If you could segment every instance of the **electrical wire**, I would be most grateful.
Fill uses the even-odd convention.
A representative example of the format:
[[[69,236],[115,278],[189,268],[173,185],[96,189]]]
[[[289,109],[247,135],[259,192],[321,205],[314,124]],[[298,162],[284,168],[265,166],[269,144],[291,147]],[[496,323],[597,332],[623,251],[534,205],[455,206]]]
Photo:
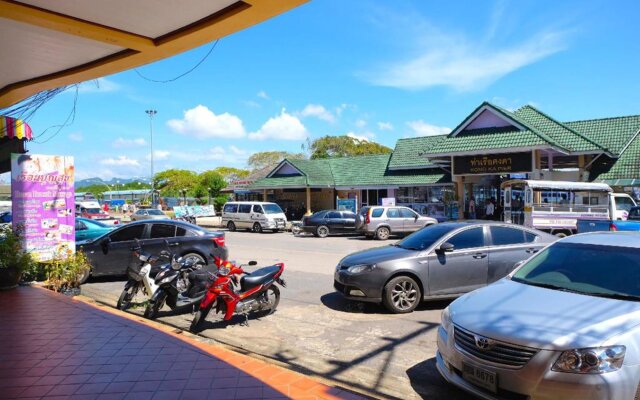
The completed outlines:
[[[38,144],[42,144],[46,143],[58,135],[62,129],[73,124],[75,120],[77,105],[78,98],[79,94],[79,85],[75,85],[75,91],[73,105],[67,117],[63,123],[57,125],[53,125],[45,129],[44,131],[34,138],[33,142]],[[55,128],[59,128],[51,136],[44,140],[37,141],[36,138],[42,138],[49,130]]]
[[[138,69],[133,69],[139,77],[145,80],[156,83],[167,83],[175,81],[187,75],[192,72],[197,68],[208,58],[215,48],[219,41],[218,38],[213,44],[205,56],[193,67],[187,71],[173,78],[165,80],[158,80],[147,77],[142,74]]]

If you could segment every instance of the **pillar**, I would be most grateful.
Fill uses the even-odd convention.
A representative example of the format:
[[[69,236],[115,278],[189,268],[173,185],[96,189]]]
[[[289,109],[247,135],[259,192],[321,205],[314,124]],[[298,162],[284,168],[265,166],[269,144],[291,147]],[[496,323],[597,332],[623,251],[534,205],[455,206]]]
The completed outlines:
[[[455,187],[458,206],[458,220],[464,220],[464,184],[463,177],[459,176],[454,176],[453,179],[454,187]]]
[[[587,176],[585,169],[585,156],[583,155],[579,155],[578,158],[579,179],[579,180],[585,182],[586,181],[585,177]]]
[[[307,187],[306,190],[306,214],[304,215],[308,216],[311,215],[311,191],[310,187]]]
[[[263,189],[263,201],[266,202],[268,201],[267,196],[267,189]]]

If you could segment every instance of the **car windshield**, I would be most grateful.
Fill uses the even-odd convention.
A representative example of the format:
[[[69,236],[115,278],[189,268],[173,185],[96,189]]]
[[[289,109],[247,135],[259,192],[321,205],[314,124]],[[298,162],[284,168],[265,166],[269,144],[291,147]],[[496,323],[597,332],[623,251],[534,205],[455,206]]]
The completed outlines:
[[[84,221],[82,222],[94,225],[94,227],[105,228],[110,228],[109,226],[103,223],[94,220],[90,220],[88,221]]]
[[[640,301],[640,249],[624,247],[567,243],[558,243],[549,247],[533,258],[514,274],[511,279],[516,282],[559,290],[575,292],[588,295]]]
[[[90,214],[101,214],[102,212],[103,211],[99,208],[90,208],[86,209],[86,212]]]
[[[148,215],[165,215],[162,211],[158,210],[155,210],[151,209],[149,210],[148,211]]]
[[[264,204],[263,207],[265,213],[268,214],[274,214],[283,213],[282,209],[279,206],[275,204]]]
[[[422,229],[406,237],[406,238],[395,244],[395,246],[412,250],[424,250],[431,246],[447,234],[456,228],[456,226],[451,224],[437,224]]]

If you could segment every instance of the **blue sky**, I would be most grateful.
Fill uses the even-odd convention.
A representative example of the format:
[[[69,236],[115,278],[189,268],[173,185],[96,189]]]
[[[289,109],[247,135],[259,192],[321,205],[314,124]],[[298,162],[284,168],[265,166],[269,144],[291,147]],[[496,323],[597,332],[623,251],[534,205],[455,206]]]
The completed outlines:
[[[195,71],[174,82],[162,84],[146,81],[132,70],[83,84],[79,90],[74,123],[60,130],[50,129],[27,147],[35,154],[67,154],[75,156],[77,179],[99,176],[103,178],[149,176],[149,121],[144,109],[157,108],[153,140],[156,172],[168,168],[185,168],[200,171],[224,165],[244,168],[247,157],[256,151],[279,150],[298,152],[307,138],[349,134],[374,140],[392,148],[399,138],[448,132],[485,99],[512,110],[529,102],[560,121],[640,114],[640,80],[637,73],[640,62],[640,28],[635,18],[640,10],[640,3],[632,1],[530,1],[442,2],[430,1],[314,0],[297,9],[221,40],[210,56]],[[210,49],[211,44],[137,70],[146,77],[159,80],[172,78],[192,68]],[[73,91],[64,93],[40,110],[30,123],[36,135],[64,121],[73,105]]]

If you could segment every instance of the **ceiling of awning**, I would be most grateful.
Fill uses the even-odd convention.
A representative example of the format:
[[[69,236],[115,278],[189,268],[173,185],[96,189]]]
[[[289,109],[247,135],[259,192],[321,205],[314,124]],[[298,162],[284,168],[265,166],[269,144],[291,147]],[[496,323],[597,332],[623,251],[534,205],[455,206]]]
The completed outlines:
[[[186,51],[254,25],[304,3],[309,0],[108,0],[24,0],[18,1],[0,0],[0,108],[12,105],[40,91],[97,78],[153,62]]]

